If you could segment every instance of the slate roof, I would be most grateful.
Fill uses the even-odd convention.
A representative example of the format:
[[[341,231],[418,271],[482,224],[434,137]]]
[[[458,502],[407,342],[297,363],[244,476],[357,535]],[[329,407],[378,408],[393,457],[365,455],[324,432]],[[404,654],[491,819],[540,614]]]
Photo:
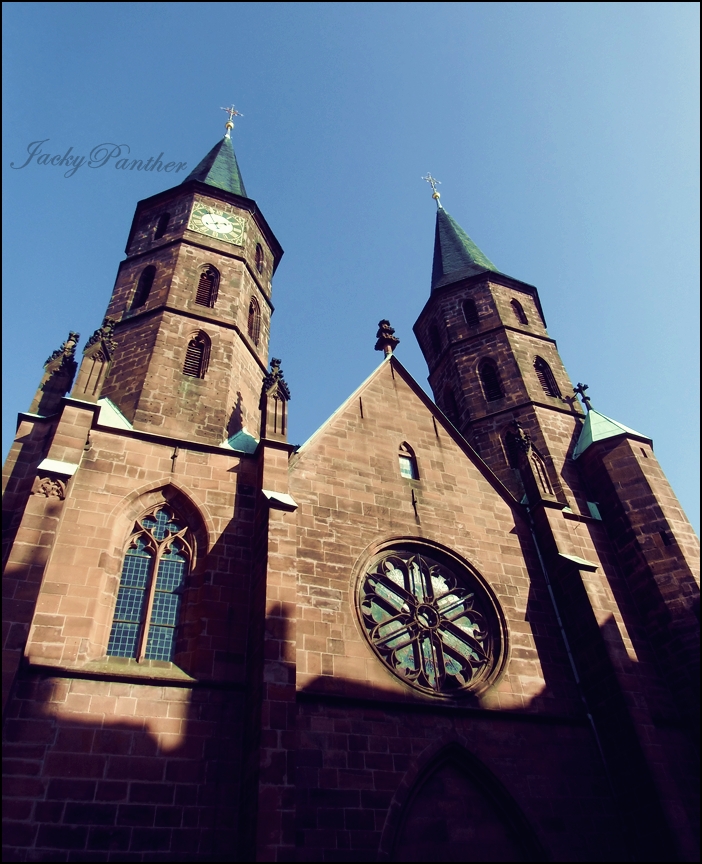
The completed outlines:
[[[230,138],[226,136],[217,143],[185,179],[184,183],[192,180],[196,180],[243,197],[248,197]]]
[[[481,251],[446,210],[440,207],[437,211],[434,254],[431,287],[432,292],[439,287],[486,271],[499,272],[495,266]]]
[[[590,409],[587,415],[572,457],[576,459],[595,442],[620,435],[628,434],[653,444],[651,439],[601,414],[594,409]]]

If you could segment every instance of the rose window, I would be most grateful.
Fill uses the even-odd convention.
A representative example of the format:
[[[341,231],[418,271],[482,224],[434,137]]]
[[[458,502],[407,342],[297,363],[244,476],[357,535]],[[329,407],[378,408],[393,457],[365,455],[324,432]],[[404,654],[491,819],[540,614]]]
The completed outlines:
[[[494,660],[499,643],[499,626],[490,600],[476,578],[467,572],[460,578],[452,571],[460,569],[457,561],[452,569],[410,549],[383,553],[366,571],[359,584],[359,604],[363,626],[374,650],[396,675],[416,688],[432,694],[448,696],[486,684],[495,666]]]

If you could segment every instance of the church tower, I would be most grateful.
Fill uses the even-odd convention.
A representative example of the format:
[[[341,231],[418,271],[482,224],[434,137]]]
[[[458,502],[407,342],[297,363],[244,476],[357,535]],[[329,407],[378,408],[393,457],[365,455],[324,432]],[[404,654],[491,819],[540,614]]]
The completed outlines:
[[[510,491],[520,500],[525,492],[518,470],[517,425],[521,425],[531,438],[541,494],[588,515],[587,498],[578,477],[566,458],[580,432],[583,414],[553,338],[549,336],[537,288],[500,272],[444,209],[435,190],[437,207],[431,295],[413,328],[430,370],[429,381],[437,403]]]
[[[110,399],[135,429],[217,444],[247,429],[256,434],[261,378],[266,374],[271,313],[271,281],[283,251],[255,202],[247,194],[230,138],[231,120],[224,136],[181,184],[138,203],[126,247],[106,315],[115,321],[115,352],[100,394]],[[73,395],[83,399],[84,391]]]

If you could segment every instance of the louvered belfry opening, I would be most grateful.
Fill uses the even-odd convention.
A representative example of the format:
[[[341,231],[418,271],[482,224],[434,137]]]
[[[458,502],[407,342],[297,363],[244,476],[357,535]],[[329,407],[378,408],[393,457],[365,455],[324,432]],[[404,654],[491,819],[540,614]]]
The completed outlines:
[[[203,333],[198,333],[191,338],[186,349],[186,355],[183,370],[184,375],[201,379],[205,377],[209,358],[209,338]]]
[[[494,364],[490,361],[485,361],[480,368],[480,377],[485,397],[487,401],[494,401],[503,398],[504,394],[497,370]]]
[[[166,212],[161,215],[158,221],[155,233],[155,239],[159,239],[163,237],[167,230],[170,220],[170,213]]]
[[[441,340],[438,329],[436,325],[432,324],[429,328],[429,336],[433,352],[437,357],[441,353],[442,347]]]
[[[476,304],[472,299],[467,299],[462,303],[463,312],[466,323],[469,327],[477,327],[479,324],[479,317]]]
[[[515,316],[518,322],[524,325],[528,325],[528,319],[524,310],[520,302],[515,299],[512,299],[511,303]]]
[[[196,293],[195,302],[199,305],[210,307],[214,307],[217,297],[217,292],[219,279],[219,275],[216,269],[210,265],[201,271]]]
[[[247,328],[249,337],[253,341],[255,345],[258,345],[260,337],[260,322],[261,318],[260,311],[260,307],[256,299],[252,297],[249,304],[248,321]]]
[[[155,266],[149,264],[142,272],[140,276],[130,309],[135,309],[144,306],[148,298],[154,281],[156,270]]]
[[[542,388],[546,395],[561,398],[562,394],[550,367],[547,362],[540,357],[536,357],[534,363],[534,368]]]

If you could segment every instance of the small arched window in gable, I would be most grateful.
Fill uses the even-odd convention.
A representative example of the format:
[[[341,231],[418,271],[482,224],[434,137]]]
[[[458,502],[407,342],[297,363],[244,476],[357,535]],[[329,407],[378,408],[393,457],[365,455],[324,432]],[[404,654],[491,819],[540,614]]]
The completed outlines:
[[[107,655],[142,659],[172,661],[182,593],[192,560],[192,551],[187,526],[169,506],[162,505],[136,521],[124,559],[112,627],[107,648]]]
[[[521,304],[518,300],[514,299],[511,302],[512,309],[518,322],[524,325],[528,325],[528,319],[524,310]]]
[[[487,360],[480,365],[479,374],[485,398],[487,402],[495,401],[504,397],[504,391],[501,384],[498,371],[493,361]]]
[[[155,239],[159,239],[163,237],[167,231],[171,216],[169,212],[164,212],[159,218],[154,235]]]
[[[196,293],[195,302],[199,305],[210,307],[214,307],[217,299],[219,280],[219,273],[212,265],[208,265],[201,271]]]
[[[404,442],[400,446],[398,456],[401,476],[413,480],[418,480],[419,476],[416,458],[412,449],[408,443]]]
[[[429,328],[429,337],[434,355],[437,356],[441,353],[442,347],[441,340],[437,326],[433,323]]]
[[[188,376],[203,379],[205,376],[209,362],[210,346],[210,341],[206,334],[201,331],[192,336],[188,344],[183,369],[183,374]]]
[[[561,398],[562,394],[550,367],[547,362],[540,357],[536,357],[534,361],[534,368],[545,395]]]
[[[466,299],[462,305],[463,313],[466,324],[470,327],[477,327],[479,324],[479,316],[476,304],[472,299]]]
[[[247,328],[249,337],[255,345],[259,345],[260,336],[261,316],[260,307],[257,300],[253,297],[252,297],[249,304]]]
[[[263,272],[264,264],[264,254],[262,246],[257,243],[255,253],[255,264],[257,272],[260,274]]]
[[[144,306],[148,298],[153,285],[156,272],[155,266],[149,265],[144,269],[140,275],[135,293],[131,305],[130,309],[135,309]]]

